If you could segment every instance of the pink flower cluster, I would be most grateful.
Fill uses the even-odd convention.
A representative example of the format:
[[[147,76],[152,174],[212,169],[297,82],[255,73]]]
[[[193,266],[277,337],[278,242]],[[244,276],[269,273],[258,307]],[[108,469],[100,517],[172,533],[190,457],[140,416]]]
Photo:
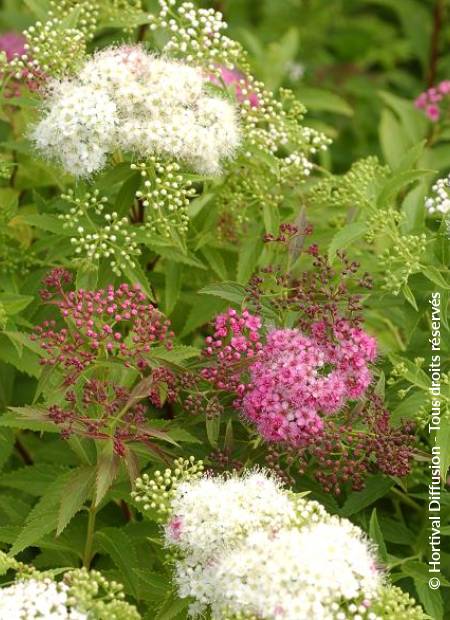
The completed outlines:
[[[10,61],[16,56],[20,56],[24,54],[25,50],[26,38],[22,34],[14,32],[8,32],[0,35],[0,51],[5,53],[8,61]]]
[[[248,92],[248,82],[244,75],[238,69],[229,69],[224,66],[219,66],[220,74],[220,79],[213,75],[210,78],[210,82],[220,86],[221,80],[228,86],[232,85],[235,89],[236,97],[239,103],[244,103],[248,101],[251,107],[260,107],[260,102],[258,96],[255,92]]]
[[[145,295],[138,285],[131,286],[123,282],[116,290],[111,284],[105,289],[90,291],[81,290],[65,292],[61,286],[68,281],[68,274],[63,270],[55,270],[43,281],[48,287],[57,289],[57,299],[53,300],[54,293],[47,289],[41,292],[43,299],[55,303],[66,323],[66,327],[58,329],[55,321],[47,321],[35,329],[35,337],[39,338],[42,348],[48,355],[41,360],[42,365],[60,365],[70,372],[65,384],[72,383],[81,371],[88,366],[100,355],[106,358],[118,357],[124,360],[126,365],[134,365],[141,370],[148,366],[147,356],[154,344],[162,344],[169,349],[173,346],[172,340],[174,335],[170,328],[170,322],[152,304],[148,303]]]
[[[246,309],[240,315],[233,309],[228,309],[225,313],[218,315],[215,320],[215,330],[213,335],[206,338],[206,347],[203,352],[204,356],[208,358],[213,358],[213,365],[207,367],[202,370],[202,377],[213,383],[219,389],[237,393],[242,396],[247,386],[242,382],[243,362],[248,359],[254,359],[262,347],[260,331],[262,324],[261,317],[251,315]]]
[[[371,381],[371,374],[366,364],[376,357],[376,342],[361,329],[350,327],[345,321],[335,326],[333,342],[327,337],[324,323],[317,323],[312,326],[312,336],[306,336],[296,329],[284,329],[274,330],[268,334],[267,340],[256,362],[250,366],[251,383],[242,401],[242,409],[245,416],[256,424],[259,432],[267,441],[276,442],[280,441],[299,446],[307,445],[322,431],[324,424],[322,416],[337,413],[347,401],[357,399],[365,392]]]
[[[214,359],[214,363],[203,370],[203,377],[220,389],[236,393],[235,407],[241,410],[246,418],[255,423],[260,434],[269,442],[283,442],[297,446],[309,445],[322,431],[324,426],[323,417],[338,412],[348,400],[358,399],[367,390],[372,378],[368,363],[375,361],[377,352],[376,341],[361,329],[353,326],[343,319],[337,321],[331,328],[323,321],[312,323],[309,335],[297,329],[273,329],[267,336],[265,344],[261,342],[262,319],[244,310],[241,316],[234,309],[216,317],[214,335],[206,340],[205,357]]]
[[[441,115],[441,111],[440,104],[444,98],[447,98],[450,93],[450,80],[444,80],[434,87],[432,87],[420,94],[415,101],[415,106],[420,109],[424,110],[426,115],[431,121],[436,122],[438,121]]]

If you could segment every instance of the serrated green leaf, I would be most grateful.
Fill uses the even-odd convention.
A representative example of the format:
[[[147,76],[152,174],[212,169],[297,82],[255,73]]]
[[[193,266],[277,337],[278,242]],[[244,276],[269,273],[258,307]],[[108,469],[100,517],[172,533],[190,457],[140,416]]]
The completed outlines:
[[[98,507],[117,476],[119,470],[120,462],[118,455],[114,451],[113,441],[108,441],[103,447],[99,458],[96,470],[95,483],[95,507]]]
[[[404,171],[397,172],[387,180],[385,184],[382,187],[377,200],[378,207],[382,207],[388,205],[400,191],[412,183],[435,173],[431,170],[402,170]]]
[[[23,295],[8,293],[0,293],[0,303],[3,307],[7,315],[11,316],[20,312],[24,309],[33,301],[33,297],[29,295]]]
[[[40,496],[44,494],[49,486],[58,476],[67,471],[67,468],[56,464],[36,463],[10,472],[1,474],[0,477],[0,487],[4,487],[11,488],[23,491],[33,496]]]
[[[209,246],[206,246],[201,249],[202,256],[203,255],[213,272],[220,278],[225,281],[228,277],[227,269],[222,255],[220,251],[216,249]]]
[[[443,620],[444,616],[444,608],[442,596],[439,590],[433,590],[429,587],[428,583],[424,583],[419,580],[414,580],[415,587],[417,592],[419,601],[423,606],[425,610],[433,620]]]
[[[257,234],[249,236],[248,240],[242,244],[239,253],[237,269],[237,282],[241,284],[246,284],[252,275],[256,267],[263,248],[264,247],[262,239],[262,231],[258,225]]]
[[[62,493],[72,475],[72,471],[66,471],[58,476],[53,480],[28,516],[24,526],[21,530],[10,551],[10,555],[15,555],[28,547],[38,543],[42,537],[56,529],[58,520],[60,502]]]
[[[133,267],[128,260],[121,264],[121,268],[124,274],[131,284],[139,284],[143,291],[144,291],[151,301],[154,301],[154,296],[150,286],[149,282],[145,273],[139,263],[135,261]]]
[[[79,467],[71,471],[62,489],[57,521],[57,528],[56,535],[59,536],[71,520],[82,508],[87,499],[92,496],[94,482],[96,471],[95,467]]]
[[[422,272],[425,277],[432,282],[445,290],[450,290],[450,273],[447,269],[443,272],[436,267],[429,265],[423,267]],[[445,275],[442,274],[445,273]]]
[[[219,283],[208,285],[199,291],[200,294],[215,296],[235,304],[241,305],[246,295],[246,290],[242,285],[234,282],[229,281],[227,282]]]
[[[46,410],[36,407],[27,406],[23,407],[10,407],[10,412],[0,416],[0,426],[22,429],[54,433],[60,431],[57,425],[50,421]]]
[[[165,305],[164,309],[166,315],[170,316],[175,307],[180,295],[183,273],[183,265],[171,261],[165,264]]]
[[[13,431],[7,428],[0,428],[0,471],[4,466],[14,451],[15,436]]]
[[[137,557],[136,551],[131,540],[123,528],[108,527],[97,531],[95,534],[94,541],[95,548],[109,555],[121,573],[123,583],[127,592],[128,592],[138,599],[139,595],[139,580],[135,572],[139,565]]]
[[[378,554],[382,561],[386,563],[388,555],[386,547],[381,529],[378,521],[376,508],[374,508],[371,516],[369,528],[369,535],[372,540],[376,543],[377,547]]]
[[[361,491],[351,493],[344,504],[340,512],[341,516],[348,517],[362,510],[376,501],[376,500],[385,495],[390,488],[394,483],[392,479],[379,475],[377,475],[367,481],[365,488]]]

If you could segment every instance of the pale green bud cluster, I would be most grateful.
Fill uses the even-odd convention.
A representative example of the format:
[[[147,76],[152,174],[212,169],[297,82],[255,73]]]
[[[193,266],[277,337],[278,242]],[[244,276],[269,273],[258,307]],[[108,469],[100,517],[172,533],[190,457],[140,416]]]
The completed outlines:
[[[26,69],[28,79],[38,78],[42,75],[56,77],[64,76],[75,72],[82,63],[86,53],[86,38],[84,33],[77,28],[67,28],[63,20],[55,17],[44,23],[38,21],[24,32],[27,42],[25,46],[26,53],[12,61],[11,66],[16,69],[16,78],[21,79],[22,71]]]
[[[135,264],[134,257],[139,256],[141,252],[135,239],[136,233],[131,227],[127,217],[119,218],[117,212],[104,213],[107,198],[101,197],[98,190],[86,194],[81,198],[75,197],[74,192],[71,190],[61,197],[74,206],[66,213],[59,215],[59,219],[63,221],[63,228],[72,230],[74,234],[70,240],[76,255],[91,260],[109,259],[112,271],[117,275],[121,275],[124,262],[133,268]],[[94,220],[92,213],[101,217]]]
[[[171,500],[175,496],[178,486],[182,483],[201,478],[204,472],[204,466],[203,461],[194,459],[196,458],[192,456],[187,459],[179,458],[174,461],[174,465],[172,469],[167,468],[162,472],[158,470],[154,472],[153,476],[144,473],[142,477],[136,479],[135,488],[131,495],[139,507],[142,512],[154,511],[158,514],[160,521],[165,521],[170,511]]]
[[[430,617],[424,613],[421,607],[417,605],[413,599],[399,588],[395,586],[385,586],[380,589],[379,596],[371,608],[378,618],[385,620],[426,620]]]
[[[399,236],[394,245],[390,248],[385,250],[379,258],[381,267],[384,273],[384,283],[383,288],[393,294],[398,296],[402,287],[407,283],[410,276],[421,271],[421,261],[426,249],[427,238],[425,233],[418,235],[409,235]]]
[[[354,163],[348,172],[340,176],[334,176],[325,178],[312,189],[309,195],[310,201],[337,207],[366,208],[374,202],[378,194],[380,186],[389,174],[390,170],[387,166],[382,166],[377,157],[371,156]]]
[[[141,617],[135,607],[126,602],[122,584],[112,581],[108,581],[99,571],[88,571],[84,568],[70,571],[64,575],[64,582],[68,587],[68,604],[74,606],[79,610],[86,613],[88,617],[97,620],[139,620]]]
[[[227,25],[223,20],[222,14],[214,9],[206,9],[198,8],[191,2],[181,2],[178,7],[176,0],[159,0],[160,11],[158,15],[149,14],[148,18],[151,31],[163,29],[169,37],[162,51],[166,54],[175,57],[182,57],[185,62],[204,66],[213,72],[219,63],[231,68],[242,63],[243,51],[240,44],[226,36],[223,31],[227,30]]]
[[[395,236],[398,236],[397,228],[398,224],[405,218],[402,213],[393,208],[386,209],[374,209],[373,211],[368,217],[367,221],[368,229],[366,233],[365,238],[369,243],[373,243],[376,238],[390,230],[393,231]]]
[[[153,156],[144,163],[132,164],[131,169],[139,171],[143,181],[143,188],[136,192],[136,198],[146,209],[145,227],[152,233],[159,233],[168,238],[172,235],[173,230],[182,236],[187,232],[189,223],[188,208],[191,199],[195,196],[196,192],[192,185],[192,181],[182,174],[180,165],[174,161],[161,161]]]

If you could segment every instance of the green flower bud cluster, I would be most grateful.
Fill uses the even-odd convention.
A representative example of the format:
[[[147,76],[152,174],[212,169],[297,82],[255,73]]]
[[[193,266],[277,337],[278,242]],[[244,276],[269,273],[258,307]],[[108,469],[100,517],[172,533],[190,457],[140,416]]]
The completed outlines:
[[[378,599],[371,608],[376,617],[385,620],[427,620],[429,618],[410,596],[399,588],[395,586],[384,586],[381,590]]]
[[[387,209],[374,209],[367,219],[368,230],[365,235],[366,242],[373,243],[377,237],[390,231],[397,237],[398,235],[397,225],[405,218],[402,213],[393,208],[389,208]]]
[[[181,166],[175,162],[163,162],[154,157],[150,157],[146,163],[131,164],[131,168],[139,172],[143,180],[143,188],[136,192],[136,198],[146,209],[145,226],[152,233],[158,233],[168,238],[175,234],[182,236],[187,233],[189,223],[188,208],[190,201],[195,195],[196,191],[192,186],[192,181],[181,173]]]
[[[95,34],[98,24],[100,12],[100,6],[102,3],[97,0],[50,0],[49,5],[50,9],[48,12],[49,17],[61,20],[67,19],[69,17],[76,19],[76,27],[89,41]]]
[[[150,14],[148,18],[151,31],[164,30],[169,37],[161,51],[173,57],[182,57],[185,62],[204,66],[214,72],[220,64],[228,67],[241,66],[245,55],[240,44],[226,36],[223,32],[227,28],[227,24],[223,21],[222,14],[214,9],[199,9],[191,2],[181,2],[178,7],[176,0],[159,0],[160,12],[156,15]]]
[[[131,494],[132,497],[139,506],[141,512],[156,511],[159,521],[165,521],[170,510],[171,499],[175,494],[178,487],[183,482],[199,478],[204,474],[204,466],[203,461],[197,460],[192,455],[187,459],[180,458],[175,460],[173,469],[168,468],[162,472],[156,470],[151,478],[147,473],[135,480],[135,489]]]
[[[379,259],[382,270],[385,274],[383,288],[393,294],[398,295],[405,284],[407,284],[409,277],[413,274],[421,271],[421,261],[426,249],[427,238],[425,233],[418,235],[407,235],[399,236],[395,244],[390,248],[384,250]]]
[[[371,156],[354,163],[346,174],[339,176],[333,176],[325,178],[313,187],[309,195],[309,200],[314,203],[338,207],[367,208],[374,203],[383,182],[390,173],[389,167],[381,165],[377,157]]]
[[[78,610],[87,614],[89,618],[97,620],[139,620],[141,617],[136,608],[124,600],[125,596],[122,585],[114,581],[108,581],[99,571],[88,571],[84,568],[67,572],[64,576],[64,582],[68,587],[68,604],[74,606]]]
[[[75,197],[73,189],[61,197],[74,206],[66,213],[58,215],[63,222],[63,228],[72,230],[74,234],[70,239],[76,255],[85,257],[90,261],[105,258],[109,260],[112,271],[117,275],[121,275],[123,263],[128,263],[131,268],[135,266],[134,257],[139,256],[141,252],[138,244],[135,240],[136,232],[132,230],[128,218],[119,218],[117,212],[103,213],[108,199],[100,196],[99,190],[86,194],[81,198]]]
[[[25,70],[28,80],[39,79],[42,75],[54,77],[62,77],[74,73],[84,60],[86,53],[86,37],[84,32],[76,27],[67,28],[65,20],[54,17],[44,23],[39,21],[28,28],[24,33],[27,40],[25,47],[26,53],[20,57],[13,59],[11,66],[17,78],[20,80]]]

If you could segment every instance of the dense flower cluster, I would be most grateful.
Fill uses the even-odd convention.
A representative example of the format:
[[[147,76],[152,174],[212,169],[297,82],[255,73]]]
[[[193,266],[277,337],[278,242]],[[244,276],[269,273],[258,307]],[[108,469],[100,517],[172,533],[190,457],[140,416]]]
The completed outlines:
[[[218,362],[214,367],[203,369],[203,377],[214,382],[219,389],[235,390],[240,398],[234,403],[250,421],[255,423],[260,433],[267,441],[284,442],[299,446],[309,444],[324,430],[322,417],[338,412],[347,401],[357,399],[363,395],[372,380],[367,364],[374,361],[376,356],[376,341],[359,328],[352,327],[345,321],[336,322],[333,329],[333,340],[328,337],[325,322],[313,323],[310,337],[297,329],[280,329],[269,331],[265,343],[261,344],[261,318],[244,311],[241,317],[231,309],[226,313],[216,317],[214,337],[207,337],[205,354],[208,358],[214,354]],[[241,360],[246,359],[250,382],[243,383]],[[222,375],[230,370],[226,379]]]
[[[388,166],[381,164],[376,156],[369,157],[356,161],[344,175],[332,175],[324,177],[308,192],[308,201],[315,205],[320,206],[324,205],[339,208],[370,208],[382,185],[388,177],[390,170]]]
[[[219,64],[231,69],[242,60],[242,47],[235,41],[226,36],[224,32],[228,27],[221,13],[212,8],[206,9],[199,9],[190,1],[182,2],[177,6],[176,0],[158,0],[160,11],[157,15],[152,14],[148,16],[151,31],[162,29],[169,36],[162,49],[165,54],[175,57],[181,57],[187,61],[203,66],[211,71],[216,71]]]
[[[219,227],[221,236],[228,239],[234,239],[252,218],[254,208],[264,204],[268,210],[278,208],[283,202],[283,195],[295,189],[309,177],[313,168],[312,158],[326,149],[331,141],[325,135],[302,124],[305,109],[287,89],[280,89],[279,98],[265,88],[264,84],[251,75],[247,56],[242,46],[225,35],[226,27],[222,14],[214,9],[197,9],[192,1],[178,3],[171,0],[160,0],[160,14],[149,16],[151,30],[161,29],[169,36],[162,49],[163,53],[201,66],[213,84],[223,86],[234,94],[238,107],[243,138],[243,146],[225,181],[215,197],[221,212]]]
[[[77,330],[67,328],[57,329],[56,321],[48,321],[36,328],[36,334],[46,355],[42,360],[43,365],[58,365],[70,372],[65,380],[68,386],[101,352],[106,358],[119,356],[127,365],[135,364],[137,368],[142,369],[148,365],[146,358],[154,344],[165,345],[169,350],[172,346],[173,333],[170,329],[170,323],[146,298],[139,285],[122,284],[116,289],[111,285],[105,289],[94,291],[86,291],[82,290],[65,292],[62,287],[63,283],[70,281],[70,274],[62,270],[54,270],[43,282],[48,287],[41,291],[42,300],[56,303],[62,317],[69,323],[73,323]]]
[[[146,423],[148,403],[161,408],[165,402],[173,402],[177,393],[175,375],[171,370],[160,365],[152,358],[152,349],[157,345],[170,351],[174,334],[170,328],[170,323],[146,298],[138,285],[121,284],[116,290],[113,286],[95,291],[64,291],[64,285],[70,283],[71,275],[63,269],[55,269],[44,281],[46,288],[40,292],[44,300],[57,306],[66,326],[60,329],[55,320],[45,322],[36,328],[33,338],[39,340],[43,353],[41,365],[57,368],[61,375],[65,403],[62,407],[59,400],[50,406],[46,418],[61,426],[64,437],[76,433],[100,439],[113,439],[116,455],[125,455],[125,443],[131,441],[147,443],[151,437],[165,437]],[[115,362],[132,372],[132,382],[140,381],[132,388],[129,383],[122,383],[101,369]],[[147,404],[139,402],[147,398]]]
[[[0,616],[6,618],[12,618],[16,620],[33,620],[41,618],[52,618],[52,620],[87,620],[88,616],[68,606],[68,588],[64,583],[59,584],[48,579],[41,580],[33,579],[27,579],[15,583],[1,590],[0,595]]]
[[[2,571],[11,570],[16,571],[16,577],[13,583],[0,588],[0,617],[16,620],[140,620],[140,615],[135,607],[124,601],[123,586],[117,582],[109,581],[97,571],[88,571],[84,569],[76,569],[65,572],[61,581],[57,581],[36,570],[33,566],[25,565],[0,552],[0,564]]]
[[[182,161],[195,171],[208,174],[220,173],[222,163],[233,156],[240,142],[240,131],[234,105],[222,97],[211,95],[207,88],[208,81],[199,69],[182,63],[152,56],[139,46],[122,46],[101,51],[86,62],[74,80],[55,81],[51,84],[46,101],[46,114],[33,132],[33,139],[43,154],[59,160],[65,169],[76,176],[88,176],[106,166],[108,155],[118,150],[137,153],[141,158],[153,155]]]
[[[312,326],[313,337],[306,336],[296,329],[274,330],[270,332],[258,358],[249,368],[251,382],[242,401],[242,409],[245,416],[255,423],[262,436],[269,441],[282,441],[297,445],[306,445],[322,432],[324,424],[321,416],[337,413],[347,401],[357,399],[363,395],[371,381],[371,374],[366,363],[373,362],[376,356],[376,341],[360,329],[351,327],[344,321],[334,328],[335,342],[330,342],[326,336],[325,325],[318,322]]]
[[[387,475],[396,476],[405,476],[410,473],[415,443],[415,425],[409,422],[402,422],[397,428],[391,425],[389,412],[383,405],[382,401],[371,390],[366,394],[364,403],[358,403],[353,407],[346,408],[338,414],[324,418],[323,430],[309,445],[302,447],[270,443],[266,459],[267,465],[286,481],[292,483],[293,479],[289,473],[296,465],[300,474],[308,473],[316,479],[326,492],[331,492],[338,496],[342,494],[343,489],[348,486],[355,490],[362,490],[368,475],[377,470]]]
[[[328,515],[321,505],[284,491],[276,480],[263,472],[252,471],[242,477],[212,478],[205,476],[178,482],[170,500],[165,529],[166,544],[177,551],[175,563],[175,579],[180,597],[192,597],[195,601],[190,608],[191,615],[197,617],[209,609],[214,620],[228,620],[232,618],[257,618],[263,620],[296,620],[308,617],[337,620],[354,618],[375,620],[381,617],[372,613],[370,609],[382,586],[382,576],[377,567],[374,551],[362,532],[348,521]]]
[[[425,206],[429,214],[446,215],[450,212],[450,175],[439,179],[432,185],[432,195],[426,198],[425,202]]]
[[[440,119],[442,111],[441,108],[443,102],[448,104],[448,97],[450,93],[450,80],[444,80],[437,85],[430,88],[422,93],[416,98],[415,103],[416,107],[424,111],[429,120],[436,122]]]
[[[325,489],[339,495],[347,484],[357,491],[364,486],[365,478],[376,469],[388,475],[404,476],[409,472],[414,444],[414,425],[403,422],[397,429],[391,426],[389,413],[370,387],[372,375],[369,365],[375,361],[377,349],[376,341],[361,328],[355,315],[353,323],[337,314],[330,320],[331,311],[337,311],[333,304],[326,320],[315,320],[317,311],[312,300],[313,307],[313,314],[301,321],[301,329],[271,329],[267,332],[261,317],[244,310],[241,315],[232,309],[216,317],[214,334],[206,339],[202,377],[214,386],[225,402],[232,396],[234,408],[256,425],[257,431],[268,443],[267,463],[282,479],[291,480],[287,473],[296,462],[301,474],[310,472]],[[291,236],[287,230],[279,238],[287,239]]]

